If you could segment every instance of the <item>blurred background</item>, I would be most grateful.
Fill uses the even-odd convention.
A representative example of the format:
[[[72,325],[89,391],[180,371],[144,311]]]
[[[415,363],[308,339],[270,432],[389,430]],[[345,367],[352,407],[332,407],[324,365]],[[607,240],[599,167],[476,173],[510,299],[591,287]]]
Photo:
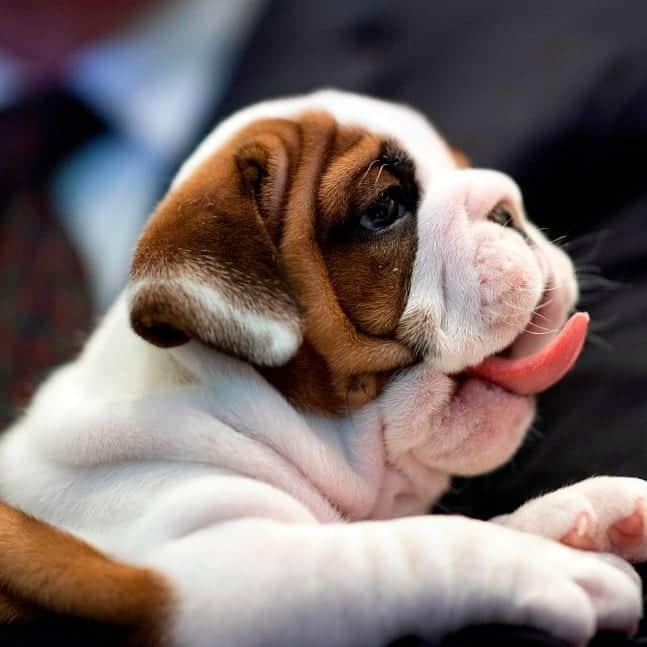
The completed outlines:
[[[643,0],[495,1],[350,0],[0,0],[0,423],[9,423],[50,368],[71,355],[126,281],[131,250],[146,217],[165,190],[178,164],[221,117],[249,102],[331,85],[412,104],[429,116],[454,146],[465,150],[476,166],[496,167],[511,173],[523,188],[529,215],[575,256],[582,283],[582,304],[592,312],[594,334],[575,372],[541,400],[538,423],[514,462],[494,475],[457,483],[440,508],[486,517],[511,509],[532,495],[594,473],[647,475],[647,4]]]
[[[143,222],[168,185],[178,164],[222,116],[250,102],[331,85],[412,104],[429,116],[453,145],[464,150],[477,166],[497,167],[512,174],[522,186],[529,215],[575,257],[582,285],[582,307],[591,310],[594,330],[581,361],[567,380],[541,398],[537,423],[517,458],[496,474],[457,483],[438,509],[486,518],[512,509],[531,496],[596,473],[647,475],[647,3],[643,0],[545,0],[531,3],[514,0],[397,0],[58,0],[0,0],[0,423],[1,428],[15,417],[50,368],[72,355],[126,281],[130,254]]]

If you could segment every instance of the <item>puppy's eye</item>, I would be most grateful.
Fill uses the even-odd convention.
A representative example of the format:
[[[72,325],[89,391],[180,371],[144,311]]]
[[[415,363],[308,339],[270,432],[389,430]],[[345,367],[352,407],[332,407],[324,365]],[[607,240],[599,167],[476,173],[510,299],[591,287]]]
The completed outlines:
[[[385,191],[362,215],[359,222],[360,227],[372,233],[377,233],[386,230],[397,221],[410,213],[409,209],[404,204],[396,191]]]
[[[487,219],[491,221],[504,227],[514,227],[514,221],[512,216],[510,212],[502,205],[498,205],[492,209],[492,211],[488,214]]]

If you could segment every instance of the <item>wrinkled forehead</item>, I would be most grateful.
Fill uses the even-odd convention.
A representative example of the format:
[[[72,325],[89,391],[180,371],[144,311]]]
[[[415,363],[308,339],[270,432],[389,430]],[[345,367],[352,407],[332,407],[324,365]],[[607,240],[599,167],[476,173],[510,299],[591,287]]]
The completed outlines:
[[[383,136],[398,143],[414,162],[417,182],[422,189],[435,177],[454,168],[454,164],[446,143],[432,126],[421,114],[406,106],[350,93],[331,90],[325,90],[312,94],[260,103],[238,112],[227,119],[211,132],[181,167],[171,186],[176,187],[191,175],[201,163],[212,155],[239,131],[258,120],[270,118],[297,118],[304,112],[315,110],[325,111],[332,115],[340,126],[358,127],[368,132]]]

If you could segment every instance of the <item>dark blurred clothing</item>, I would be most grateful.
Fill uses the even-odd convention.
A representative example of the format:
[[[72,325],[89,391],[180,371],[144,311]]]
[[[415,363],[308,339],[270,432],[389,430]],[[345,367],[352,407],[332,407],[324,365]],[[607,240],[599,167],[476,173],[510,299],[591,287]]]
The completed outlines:
[[[0,429],[11,420],[17,407],[26,405],[37,380],[49,369],[68,359],[90,329],[92,318],[91,302],[82,265],[74,248],[57,219],[48,189],[51,174],[61,160],[103,129],[104,124],[77,100],[66,94],[51,91],[40,94],[0,112],[0,293],[6,305],[0,310]]]

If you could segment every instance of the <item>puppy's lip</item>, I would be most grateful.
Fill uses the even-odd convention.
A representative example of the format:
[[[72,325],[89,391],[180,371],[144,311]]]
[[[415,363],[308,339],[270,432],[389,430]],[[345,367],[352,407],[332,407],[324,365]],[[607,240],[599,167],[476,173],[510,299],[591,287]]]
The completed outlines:
[[[511,359],[498,355],[488,357],[478,365],[467,369],[468,375],[486,380],[498,385],[513,393],[520,395],[535,395],[551,387],[565,376],[574,365],[582,350],[588,329],[589,317],[588,313],[578,312],[571,316],[556,337],[538,350],[524,357]]]

